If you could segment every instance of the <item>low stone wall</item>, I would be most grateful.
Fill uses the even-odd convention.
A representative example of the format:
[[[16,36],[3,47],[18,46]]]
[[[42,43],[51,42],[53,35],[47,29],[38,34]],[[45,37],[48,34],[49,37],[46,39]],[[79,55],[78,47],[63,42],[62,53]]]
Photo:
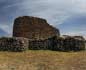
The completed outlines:
[[[46,50],[47,48],[47,42],[46,44],[45,40],[32,40],[34,41],[29,41],[29,49],[32,50]]]
[[[0,50],[3,51],[23,51],[27,49],[28,49],[28,39],[20,37],[6,38],[8,37],[3,37],[1,38],[0,39]]]
[[[27,47],[31,50],[48,50],[52,49],[53,43],[53,42],[52,38],[48,38],[50,39],[40,40],[29,40],[29,47]]]
[[[32,50],[47,50],[60,51],[75,51],[84,50],[85,48],[85,41],[83,40],[81,40],[71,37],[64,38],[60,37],[56,38],[58,37],[51,37],[53,38],[49,38],[45,40],[33,40],[31,41],[30,39],[29,44],[29,49]]]
[[[85,48],[85,42],[82,40],[80,40],[72,38],[68,38],[64,40],[64,45],[65,49],[63,50],[67,49],[68,51],[72,50],[76,51],[80,50],[84,50]]]
[[[83,40],[77,39],[73,37],[68,37],[64,38],[60,37],[56,40],[58,41],[53,42],[57,44],[58,45],[54,45],[54,49],[53,50],[67,51],[76,51],[85,50],[85,41]]]
[[[24,51],[28,49],[31,50],[46,50],[61,51],[78,51],[86,49],[85,48],[85,41],[83,39],[79,39],[72,37],[65,37],[67,38],[58,37],[54,36],[54,37],[43,40],[30,40],[26,38],[20,37],[14,37],[10,38],[4,37],[0,38],[0,50],[3,51]]]

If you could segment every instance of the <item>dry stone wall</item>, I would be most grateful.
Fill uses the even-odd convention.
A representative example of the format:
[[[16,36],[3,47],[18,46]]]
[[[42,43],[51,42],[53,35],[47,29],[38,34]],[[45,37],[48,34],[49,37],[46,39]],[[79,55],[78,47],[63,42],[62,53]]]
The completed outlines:
[[[7,38],[8,37],[4,37],[0,38],[0,50],[3,51],[23,51],[28,49],[28,39],[19,37]]]
[[[51,38],[50,38],[43,40],[29,40],[29,47],[27,47],[31,50],[51,50],[52,49],[54,45],[54,41],[53,37]]]
[[[38,40],[43,39],[43,40],[53,36],[59,36],[60,34],[59,30],[52,26],[48,24],[46,20],[41,18],[34,17],[28,16],[22,16],[24,17],[19,17],[15,19],[13,29],[13,37],[24,37],[30,39]]]
[[[54,36],[54,37],[49,38],[44,40],[32,40],[27,38],[19,37],[14,37],[10,38],[4,37],[0,38],[0,50],[3,51],[24,51],[29,49],[30,50],[46,50],[61,51],[78,51],[86,49],[85,48],[85,40],[81,39],[78,39],[74,37],[66,37],[66,38]]]
[[[0,38],[0,50],[3,51],[23,51],[28,49],[31,50],[46,50],[61,51],[77,51],[86,49],[85,45],[86,43],[85,39],[81,36],[71,36],[65,35],[61,37],[60,38],[60,33],[58,29],[48,24],[46,20],[41,18],[34,17],[28,16],[22,16],[24,17],[19,17],[15,19],[13,29],[13,36],[12,38],[4,37]]]
[[[64,50],[66,49],[70,51],[71,50],[76,50],[74,51],[83,50],[85,49],[85,41],[83,40],[77,39],[73,37],[68,37],[70,38],[66,38],[64,41],[64,45],[65,49]]]
[[[80,39],[79,39],[75,37],[73,37],[69,36],[65,38],[61,37],[60,39],[60,36],[57,40],[57,46],[55,46],[56,48],[62,51],[75,51],[84,50],[85,48],[85,42],[84,38]]]
[[[47,44],[48,45],[49,44],[45,41],[47,40],[32,40],[34,41],[29,41],[29,49],[32,50],[47,50],[48,48]]]
[[[82,40],[74,38],[75,37],[68,37],[64,38],[62,37],[58,37],[54,36],[54,37],[43,40],[31,40],[33,41],[29,40],[29,49],[32,50],[47,50],[60,51],[78,51],[86,49],[85,48],[85,42],[82,38]]]
[[[33,50],[50,50],[59,51],[57,50],[62,51],[76,51],[85,49],[85,39],[81,36],[71,36],[73,37],[66,35],[65,35],[62,37],[60,37],[60,34],[59,29],[56,28],[48,24],[46,20],[41,18],[34,17],[28,16],[21,16],[23,17],[19,17],[15,19],[13,29],[13,37],[21,37],[27,38],[28,40],[28,45],[28,49]],[[17,44],[18,43],[21,45],[19,42],[17,40],[15,43]],[[11,45],[13,46],[14,45],[14,42],[10,44]],[[26,44],[26,46],[25,46],[27,49],[27,41]],[[23,45],[25,45],[25,41],[24,44],[21,44]],[[23,41],[23,38],[22,39],[21,41]],[[16,47],[19,45],[14,46]],[[21,46],[21,48],[24,47],[22,46]],[[15,48],[13,47],[14,49],[15,51]],[[6,43],[8,44],[7,41]]]

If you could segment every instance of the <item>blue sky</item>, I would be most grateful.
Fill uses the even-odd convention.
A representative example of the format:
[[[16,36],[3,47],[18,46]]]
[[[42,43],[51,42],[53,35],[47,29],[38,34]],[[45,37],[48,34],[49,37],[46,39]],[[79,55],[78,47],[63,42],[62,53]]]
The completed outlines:
[[[16,17],[21,16],[26,16],[24,15],[33,16],[44,18],[48,20],[49,24],[50,24],[60,29],[61,33],[61,34],[76,35],[81,35],[85,36],[86,34],[86,27],[85,29],[86,23],[86,0],[0,0],[0,36],[12,36],[12,32],[13,22]]]

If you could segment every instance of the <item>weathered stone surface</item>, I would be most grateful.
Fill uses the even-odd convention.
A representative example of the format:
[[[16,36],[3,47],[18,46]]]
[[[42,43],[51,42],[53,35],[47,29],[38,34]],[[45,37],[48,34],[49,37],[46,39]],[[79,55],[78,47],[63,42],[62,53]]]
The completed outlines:
[[[31,41],[30,39],[29,44],[29,49],[32,50],[45,50],[49,48],[47,48],[48,42],[47,44],[45,40],[35,40]]]
[[[13,32],[13,36],[16,37],[24,37],[30,39],[39,40],[42,39],[40,40],[45,39],[46,39],[53,36],[59,36],[60,34],[59,30],[48,24],[46,20],[41,18],[27,16],[23,16],[23,17],[16,18],[14,22]]]
[[[55,46],[51,47],[54,49],[51,50],[58,51],[64,51],[64,38],[60,37],[54,37],[54,40],[53,45]]]
[[[55,37],[53,37],[43,40],[29,40],[29,49],[32,50],[52,50],[53,48],[54,45],[55,47],[54,38]]]
[[[82,37],[78,37],[80,36],[76,37],[78,36],[68,36],[64,37],[60,37],[62,38],[59,37],[59,39],[57,39],[57,46],[54,46],[58,48],[58,50],[67,51],[75,51],[84,50],[85,48],[85,39]]]
[[[28,39],[19,37],[7,38],[8,37],[4,37],[0,38],[0,50],[3,51],[23,51],[28,49]]]
[[[82,39],[78,39],[74,37],[68,37],[70,36],[63,38],[65,37],[59,37],[55,36],[44,40],[30,40],[27,38],[18,37],[8,38],[0,38],[0,50],[5,51],[23,51],[28,49],[33,50],[46,50],[61,51],[75,51],[84,50],[85,48],[85,41]]]
[[[78,38],[74,36],[75,37],[71,36],[61,37],[53,36],[53,37],[43,40],[31,40],[33,41],[29,40],[29,49],[32,50],[47,50],[60,51],[78,51],[86,49],[85,48],[85,41],[83,37],[81,38],[82,37]]]
[[[35,17],[26,16],[22,16],[24,17],[20,17],[16,18],[14,23],[13,30],[13,36],[16,37],[21,37],[28,38],[28,42],[29,46],[28,44],[28,49],[35,50],[47,50],[62,51],[75,51],[84,50],[85,48],[85,39],[81,36],[72,36],[64,35],[60,37],[60,33],[59,30],[54,27],[53,27],[47,23],[48,22],[44,19]]]

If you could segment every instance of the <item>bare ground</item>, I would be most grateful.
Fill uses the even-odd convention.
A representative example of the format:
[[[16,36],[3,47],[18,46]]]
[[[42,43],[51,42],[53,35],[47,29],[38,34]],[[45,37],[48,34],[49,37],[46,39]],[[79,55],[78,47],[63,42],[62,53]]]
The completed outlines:
[[[51,51],[45,50],[47,51],[40,50],[42,51],[33,51],[29,50],[31,51],[21,52],[0,52],[0,70],[86,70],[86,51],[74,52],[65,52]]]

